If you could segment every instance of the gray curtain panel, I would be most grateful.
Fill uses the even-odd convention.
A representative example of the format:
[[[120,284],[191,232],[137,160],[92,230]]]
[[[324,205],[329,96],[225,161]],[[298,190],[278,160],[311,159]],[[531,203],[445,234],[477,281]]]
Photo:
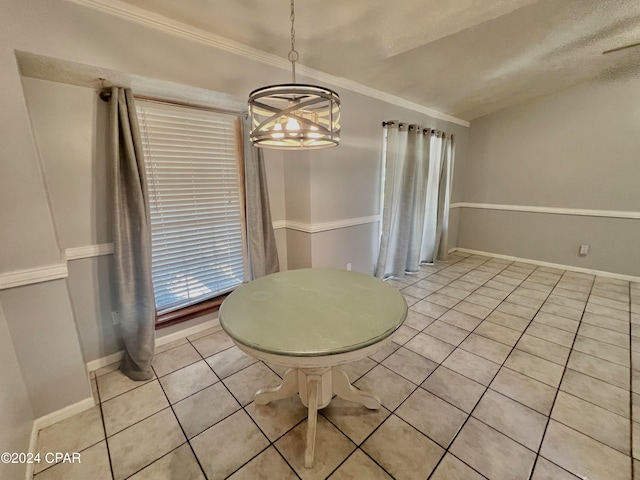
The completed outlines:
[[[250,279],[258,278],[279,271],[279,262],[271,216],[266,174],[262,149],[254,147],[249,140],[250,122],[246,119],[243,130],[246,203],[247,241],[248,246]]]
[[[430,147],[431,131],[430,129],[423,130],[415,126],[409,132],[409,143],[414,145],[411,150],[415,150],[415,160],[416,164],[413,177],[409,181],[412,183],[413,189],[411,196],[410,237],[405,268],[405,272],[412,273],[417,273],[422,259],[420,256],[424,233],[424,228],[426,213],[426,203],[424,200],[427,194],[431,151]]]
[[[436,233],[436,239],[434,247],[434,253],[436,260],[447,260],[448,256],[448,231],[450,202],[452,186],[455,151],[455,139],[453,134],[449,135],[444,135],[442,142],[442,152],[439,191]]]
[[[412,125],[389,121],[385,127],[384,172],[384,184],[381,239],[375,275],[379,278],[402,277],[407,273],[417,273],[420,264],[446,259],[447,252],[446,248],[453,159],[453,136]]]
[[[155,303],[151,272],[151,244],[150,221],[143,155],[132,90],[113,87],[110,100],[111,156],[113,176],[113,228],[115,275],[121,334],[126,348],[120,370],[133,380],[146,380],[153,377],[151,366],[155,343]]]
[[[409,160],[409,131],[406,125],[395,122],[385,127],[385,147],[382,228],[378,260],[375,274],[379,278],[385,278],[391,276],[398,276],[398,272],[404,275],[410,239],[413,198],[413,185],[414,167]]]
[[[447,242],[448,238],[448,223],[454,152],[453,147],[453,135],[448,135],[442,132],[438,132],[431,136],[431,159],[428,177],[428,183],[426,197],[426,210],[420,256],[421,263],[432,263],[437,260],[446,260],[448,256]]]

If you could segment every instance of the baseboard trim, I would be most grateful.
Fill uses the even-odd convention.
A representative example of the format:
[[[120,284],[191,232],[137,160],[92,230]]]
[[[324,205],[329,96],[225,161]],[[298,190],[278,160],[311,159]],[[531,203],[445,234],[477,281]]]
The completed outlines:
[[[34,454],[36,453],[37,446],[37,442],[39,430],[35,421],[34,421],[32,426],[28,450],[29,453]],[[34,463],[28,463],[26,467],[25,476],[25,480],[32,480],[34,475],[35,465]]]
[[[124,353],[123,351],[119,351],[86,363],[85,367],[88,375],[92,372],[111,364],[120,361],[123,357]]]
[[[528,263],[535,265],[588,274],[634,282],[640,282],[640,277],[636,276],[627,275],[604,271],[561,264],[536,260],[520,257],[505,255],[489,252],[457,247],[456,246],[455,251],[459,251],[465,253],[480,255],[498,258],[513,261]]]
[[[159,347],[180,339],[199,333],[208,329],[216,327],[220,325],[218,319],[212,319],[191,327],[157,338],[156,337],[155,346]],[[88,375],[90,378],[91,373],[101,368],[121,360],[125,354],[122,350],[109,355],[87,362],[85,366]]]
[[[156,337],[155,346],[157,347],[162,346],[177,340],[193,335],[197,334],[210,328],[220,326],[219,319],[212,319],[199,324],[173,333],[157,338]]]
[[[29,445],[29,452],[35,454],[37,447],[37,443],[39,431],[61,421],[83,412],[95,406],[95,402],[92,396],[76,403],[50,413],[34,420],[31,433]],[[25,480],[32,480],[34,471],[35,464],[27,464],[25,475]]]
[[[95,403],[93,397],[89,397],[63,408],[50,413],[34,420],[34,426],[39,430],[43,429],[65,419],[94,407]]]

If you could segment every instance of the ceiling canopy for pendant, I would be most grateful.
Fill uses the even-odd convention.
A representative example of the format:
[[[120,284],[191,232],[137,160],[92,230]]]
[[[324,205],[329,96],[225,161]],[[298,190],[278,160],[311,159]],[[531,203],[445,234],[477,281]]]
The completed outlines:
[[[298,59],[298,53],[295,49],[294,8],[294,1],[291,0],[291,50],[288,57],[292,65],[292,83],[266,86],[253,91],[249,97],[249,113],[251,120],[250,140],[256,147],[282,149],[316,149],[337,146],[340,140],[340,99],[337,93],[325,87],[296,83],[295,63]]]

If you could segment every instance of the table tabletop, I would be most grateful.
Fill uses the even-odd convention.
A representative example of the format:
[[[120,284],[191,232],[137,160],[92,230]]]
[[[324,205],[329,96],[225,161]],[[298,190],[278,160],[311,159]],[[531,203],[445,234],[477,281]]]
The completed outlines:
[[[225,331],[236,341],[253,349],[278,355],[295,356],[323,356],[354,351],[376,343],[389,336],[402,325],[407,313],[407,306],[403,297],[395,288],[372,276],[350,271],[310,268],[277,273],[254,280],[238,288],[225,299],[219,311],[219,320]]]

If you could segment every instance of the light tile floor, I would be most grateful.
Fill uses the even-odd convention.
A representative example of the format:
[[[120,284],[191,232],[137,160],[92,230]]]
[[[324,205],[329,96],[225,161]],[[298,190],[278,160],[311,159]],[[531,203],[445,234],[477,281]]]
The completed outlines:
[[[507,479],[558,480],[584,478],[595,480],[640,480],[640,411],[640,284],[456,252],[447,263],[423,267],[417,275],[388,282],[402,291],[411,309],[405,323],[382,351],[344,368],[356,385],[379,393],[384,407],[375,412],[337,398],[319,416],[315,467],[308,470],[303,467],[306,412],[296,397],[259,407],[251,401],[256,387],[277,384],[284,369],[255,361],[241,352],[222,331],[213,329],[158,349],[153,365],[157,377],[147,382],[132,382],[111,365],[96,372],[92,382],[97,407],[40,431],[38,449],[42,452],[81,452],[82,464],[37,465],[35,480],[210,479],[421,479],[442,480]]]

